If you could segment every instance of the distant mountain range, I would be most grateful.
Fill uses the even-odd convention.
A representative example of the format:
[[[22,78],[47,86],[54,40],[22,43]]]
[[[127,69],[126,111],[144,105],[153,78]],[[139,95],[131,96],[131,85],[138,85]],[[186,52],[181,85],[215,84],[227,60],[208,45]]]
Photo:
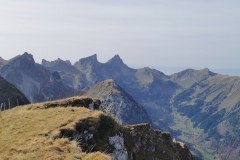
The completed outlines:
[[[71,95],[73,95],[74,90],[70,87],[69,87],[64,83],[62,81],[60,76],[58,72],[51,72],[46,68],[39,64],[35,63],[33,56],[27,53],[23,53],[25,54],[12,58],[11,60],[5,62],[5,65],[2,66],[0,70],[0,75],[4,78],[9,82],[15,85],[18,89],[24,93],[27,98],[32,102],[39,102],[67,97]]]
[[[228,76],[214,73],[207,69],[198,70],[188,69],[172,75],[167,75],[157,70],[149,68],[134,69],[127,66],[118,55],[115,56],[106,63],[99,63],[96,55],[81,59],[74,64],[60,59],[52,61],[43,60],[41,65],[34,62],[32,55],[26,53],[9,60],[0,59],[0,75],[13,84],[21,91],[22,91],[31,102],[38,102],[63,98],[75,95],[84,95],[100,98],[108,105],[102,108],[118,120],[123,123],[129,124],[137,122],[152,122],[155,127],[169,131],[179,139],[187,143],[191,146],[193,152],[201,159],[237,159],[240,155],[240,141],[239,137],[240,131],[240,77]],[[107,81],[104,80],[111,79]]]

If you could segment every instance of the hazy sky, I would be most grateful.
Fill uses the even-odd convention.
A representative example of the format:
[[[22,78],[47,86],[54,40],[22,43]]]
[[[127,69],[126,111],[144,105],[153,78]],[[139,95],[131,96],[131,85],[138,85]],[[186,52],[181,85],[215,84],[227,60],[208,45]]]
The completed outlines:
[[[110,0],[12,0],[0,0],[0,56],[7,59],[27,51],[33,54],[37,62],[40,62],[42,58],[53,60],[59,57],[62,59],[69,59],[73,62],[81,58],[97,53],[99,61],[105,62],[115,54],[119,54],[125,62],[130,66],[170,67],[225,68],[229,68],[240,69],[240,0]]]

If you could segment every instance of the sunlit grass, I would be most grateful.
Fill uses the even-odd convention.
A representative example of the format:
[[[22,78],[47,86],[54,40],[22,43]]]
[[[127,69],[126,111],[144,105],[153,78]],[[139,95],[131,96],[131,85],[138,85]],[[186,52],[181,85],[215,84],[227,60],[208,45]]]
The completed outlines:
[[[102,113],[98,111],[91,110],[81,107],[62,107],[43,109],[41,102],[40,104],[17,107],[15,108],[1,113],[0,118],[0,155],[1,159],[70,159],[94,159],[101,160],[110,159],[109,156],[99,152],[95,153],[88,154],[81,151],[81,148],[78,147],[76,142],[70,141],[65,138],[57,139],[53,138],[59,133],[60,129],[66,128],[70,129],[74,128],[75,124],[80,121],[84,119],[89,117],[98,118]]]

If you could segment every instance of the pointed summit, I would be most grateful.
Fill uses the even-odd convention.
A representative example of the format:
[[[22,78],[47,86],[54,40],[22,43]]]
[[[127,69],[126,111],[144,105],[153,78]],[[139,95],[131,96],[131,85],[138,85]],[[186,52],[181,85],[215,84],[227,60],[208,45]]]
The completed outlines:
[[[35,63],[35,61],[32,54],[31,54],[27,52],[25,52],[25,53],[19,56],[17,56],[15,60],[20,60],[18,61],[25,63],[23,62],[30,63]]]
[[[74,64],[75,67],[79,70],[89,70],[87,69],[94,67],[95,65],[95,67],[100,64],[97,59],[97,55],[95,53],[94,55],[84,58],[81,59]]]
[[[121,64],[124,64],[122,59],[121,59],[119,55],[115,55],[114,57],[110,59],[107,63],[112,64],[119,64],[117,65]]]
[[[9,60],[9,64],[8,62],[7,65],[14,66],[24,66],[29,67],[35,64],[35,59],[34,61],[33,55],[27,52],[23,53],[25,54],[19,55]]]
[[[96,99],[97,98],[101,98],[99,97],[107,96],[112,94],[124,92],[123,91],[121,87],[117,85],[115,81],[111,79],[106,79],[108,80],[105,80],[99,83],[89,90],[88,93],[90,95],[94,95]]]
[[[25,52],[24,55],[23,53],[21,57],[25,58],[31,61],[34,61],[33,56],[31,53]]]
[[[96,98],[100,98],[102,101],[101,110],[111,115],[119,122],[123,124],[130,124],[147,123],[152,124],[152,123],[147,113],[143,107],[139,104],[126,92],[113,80],[112,79],[108,79],[99,83],[93,87],[88,90],[84,95],[89,97]]]
[[[98,62],[97,57],[97,55],[95,54],[81,59],[78,61],[81,63],[94,63]]]

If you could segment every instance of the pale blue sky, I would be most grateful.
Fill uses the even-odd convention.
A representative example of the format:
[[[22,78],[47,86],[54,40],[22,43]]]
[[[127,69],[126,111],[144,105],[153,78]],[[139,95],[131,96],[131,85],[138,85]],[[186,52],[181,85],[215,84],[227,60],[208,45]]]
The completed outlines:
[[[7,59],[27,51],[33,54],[36,60],[40,62],[42,58],[53,60],[59,57],[63,59],[69,59],[73,62],[83,57],[97,53],[100,62],[105,62],[115,54],[119,54],[122,58],[129,66],[136,67],[148,66],[158,68],[164,67],[219,68],[231,68],[240,70],[240,0],[234,0],[140,0],[76,0],[0,0],[0,56]]]

